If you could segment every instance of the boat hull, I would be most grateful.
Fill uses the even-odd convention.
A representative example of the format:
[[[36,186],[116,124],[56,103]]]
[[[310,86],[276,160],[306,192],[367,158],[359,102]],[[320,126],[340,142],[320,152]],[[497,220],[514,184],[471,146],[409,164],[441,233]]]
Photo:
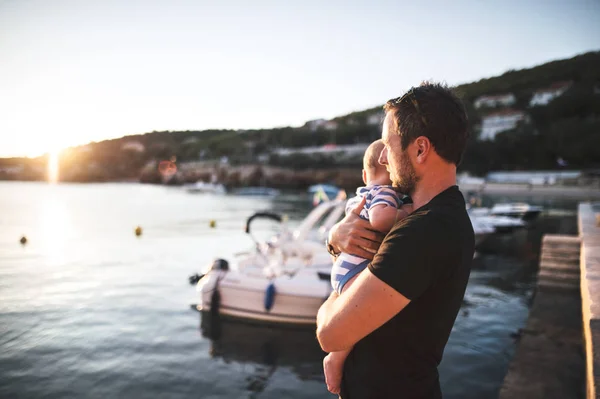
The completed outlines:
[[[272,281],[265,278],[253,277],[232,272],[217,277],[208,275],[203,278],[198,284],[201,295],[201,302],[198,306],[198,310],[205,312],[216,312],[220,315],[231,318],[266,323],[305,325],[316,325],[316,316],[320,307],[329,295],[331,290],[329,281],[319,280],[316,270],[313,275],[299,276],[292,278],[285,277],[276,279]],[[265,305],[265,297],[267,293],[267,288],[272,282],[275,288],[275,292],[271,308],[267,309]],[[213,308],[215,300],[215,290],[219,291],[217,308]]]

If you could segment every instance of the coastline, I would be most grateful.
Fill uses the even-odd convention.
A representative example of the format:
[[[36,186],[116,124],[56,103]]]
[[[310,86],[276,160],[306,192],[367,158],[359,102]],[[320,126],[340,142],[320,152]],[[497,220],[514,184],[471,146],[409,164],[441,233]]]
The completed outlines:
[[[473,184],[464,184],[458,183],[460,190],[465,194],[469,192],[477,194],[499,195],[509,195],[522,198],[531,197],[568,198],[582,200],[595,200],[600,199],[600,187],[587,186],[539,185],[493,183]]]

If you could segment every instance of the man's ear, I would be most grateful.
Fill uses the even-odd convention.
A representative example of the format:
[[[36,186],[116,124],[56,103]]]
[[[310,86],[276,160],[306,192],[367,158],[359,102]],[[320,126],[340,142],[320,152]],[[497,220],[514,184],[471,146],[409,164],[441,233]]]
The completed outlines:
[[[419,136],[414,142],[416,150],[416,163],[424,163],[433,147],[432,146],[430,140],[424,136]]]

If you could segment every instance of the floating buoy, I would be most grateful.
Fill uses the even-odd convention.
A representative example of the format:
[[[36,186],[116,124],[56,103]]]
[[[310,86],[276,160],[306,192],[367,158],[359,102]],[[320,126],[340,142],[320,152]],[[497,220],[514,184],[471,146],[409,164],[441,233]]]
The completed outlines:
[[[139,226],[138,225],[135,229],[135,235],[139,237],[140,236],[142,235],[142,228]]]
[[[210,220],[209,224],[210,228],[215,228],[216,226],[216,222],[213,218],[213,220]]]
[[[28,240],[27,240],[26,236],[22,236],[19,241],[20,241],[21,244],[24,245],[26,244]]]
[[[267,311],[270,311],[274,303],[276,291],[275,288],[273,281],[267,287],[265,294],[264,306]]]

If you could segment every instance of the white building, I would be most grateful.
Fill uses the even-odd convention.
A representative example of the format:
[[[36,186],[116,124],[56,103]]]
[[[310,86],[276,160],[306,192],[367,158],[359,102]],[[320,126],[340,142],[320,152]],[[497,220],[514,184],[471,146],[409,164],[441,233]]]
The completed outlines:
[[[350,155],[362,155],[370,144],[361,144],[343,145],[328,144],[321,146],[306,147],[298,148],[283,148],[275,149],[271,152],[281,156],[288,156],[294,154],[303,154],[307,155],[314,154],[319,154]]]
[[[338,127],[338,123],[334,121],[327,121],[323,126],[324,129],[328,131],[336,130]]]
[[[552,184],[570,182],[575,182],[583,175],[582,171],[576,170],[571,170],[567,171],[514,171],[510,172],[500,171],[493,171],[488,173],[485,180],[490,183],[497,183],[532,184]]]
[[[490,95],[485,95],[477,98],[474,103],[475,108],[478,109],[484,107],[492,108],[501,106],[505,107],[510,106],[515,104],[516,100],[515,96],[511,93],[504,93],[506,94]]]
[[[122,151],[123,150],[133,151],[136,152],[140,152],[140,153],[145,151],[145,146],[141,143],[138,141],[129,141],[125,143],[121,146]]]
[[[323,119],[318,119],[314,120],[308,121],[304,124],[313,132],[314,132],[319,128],[326,124],[327,122],[327,120]]]
[[[367,120],[367,124],[370,125],[378,125],[382,124],[384,118],[384,114],[381,112],[382,113],[377,112],[379,113],[372,114],[368,116]]]
[[[529,103],[530,107],[547,105],[549,102],[563,94],[572,84],[572,82],[558,82],[547,88],[535,91]]]
[[[523,112],[509,109],[492,113],[487,115],[482,118],[480,140],[493,140],[496,135],[500,132],[510,130],[515,128],[517,124],[525,119],[525,115]]]

